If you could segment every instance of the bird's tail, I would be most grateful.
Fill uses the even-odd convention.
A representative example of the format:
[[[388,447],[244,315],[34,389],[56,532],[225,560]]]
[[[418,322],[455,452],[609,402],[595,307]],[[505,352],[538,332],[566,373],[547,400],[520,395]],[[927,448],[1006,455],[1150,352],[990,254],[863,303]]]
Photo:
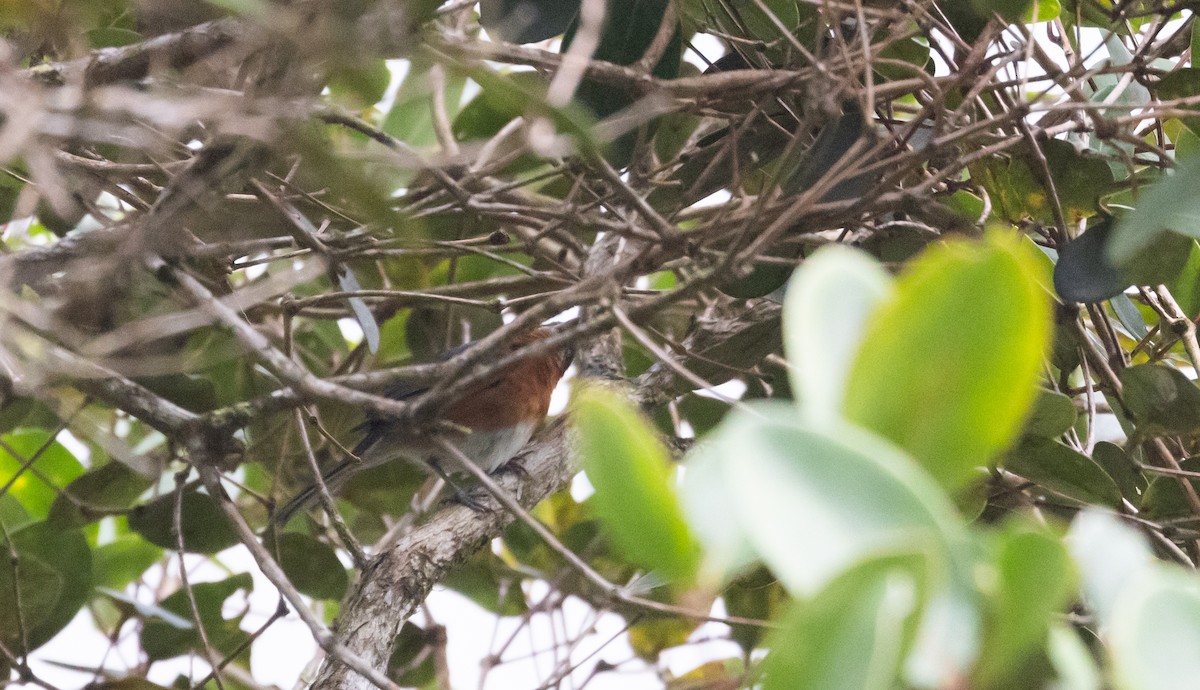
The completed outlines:
[[[306,508],[316,500],[319,492],[317,484],[313,483],[301,491],[276,510],[272,516],[271,522],[276,525],[282,527],[298,512]],[[323,475],[324,484],[331,494],[336,494],[355,471],[363,464],[355,460],[346,460],[341,463]]]

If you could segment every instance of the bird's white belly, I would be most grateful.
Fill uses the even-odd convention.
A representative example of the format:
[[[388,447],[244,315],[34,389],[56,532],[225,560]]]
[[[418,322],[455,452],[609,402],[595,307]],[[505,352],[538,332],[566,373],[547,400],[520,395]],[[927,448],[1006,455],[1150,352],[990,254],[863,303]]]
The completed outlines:
[[[478,466],[491,473],[512,458],[523,448],[532,436],[536,423],[529,422],[498,430],[478,430],[462,436],[454,435],[451,439],[460,450]],[[458,467],[458,461],[454,458],[442,458],[447,471],[462,472]]]

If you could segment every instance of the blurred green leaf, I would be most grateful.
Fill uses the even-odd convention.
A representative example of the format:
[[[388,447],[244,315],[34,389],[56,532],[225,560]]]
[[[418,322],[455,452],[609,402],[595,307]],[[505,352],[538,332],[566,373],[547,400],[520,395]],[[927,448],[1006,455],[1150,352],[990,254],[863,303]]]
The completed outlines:
[[[253,581],[250,573],[241,573],[217,582],[192,583],[191,587],[199,617],[209,641],[216,650],[226,655],[232,653],[249,635],[238,627],[241,616],[230,619],[223,618],[222,611],[225,601],[239,591],[250,592],[253,588]],[[203,648],[198,628],[182,629],[156,618],[145,620],[141,633],[142,647],[151,660],[167,659]],[[183,619],[196,623],[191,603],[186,590],[179,590],[164,599],[159,606]]]
[[[1050,309],[1038,262],[1029,249],[1010,236],[994,233],[984,243],[958,243],[932,248],[913,262],[897,281],[895,297],[881,306],[872,319],[849,378],[845,400],[846,417],[885,436],[912,454],[944,487],[957,488],[1015,437],[1036,395],[1035,384],[1050,337]]]
[[[93,585],[92,556],[84,536],[79,530],[62,528],[45,522],[37,522],[9,532],[7,540],[0,532],[0,552],[6,555],[0,559],[0,641],[9,649],[35,649],[50,640],[72,620],[91,594]],[[16,554],[15,562],[8,556],[12,551]],[[24,627],[24,640],[18,635]],[[22,624],[18,624],[18,614]]]
[[[708,547],[722,554],[740,539],[748,543],[794,595],[811,594],[855,562],[898,548],[919,548],[944,557],[960,533],[959,519],[944,493],[900,450],[874,435],[853,427],[824,424],[818,426],[802,421],[793,406],[778,402],[763,402],[733,411],[690,459],[682,488],[690,520]]]
[[[1152,364],[1143,364],[1124,369],[1119,372],[1119,377],[1124,387],[1124,403],[1138,425],[1139,431],[1149,434],[1168,433],[1194,433],[1200,430],[1200,388],[1180,371],[1168,366]]]
[[[685,585],[694,577],[700,552],[685,521],[671,481],[672,468],[665,451],[646,421],[613,394],[598,388],[584,388],[575,396],[573,417],[579,433],[579,450],[584,470],[596,491],[592,498],[597,512],[615,543],[640,565],[660,572],[673,583]]]
[[[798,602],[786,619],[783,628],[772,635],[767,645],[771,650],[764,663],[764,690],[789,690],[794,688],[840,690],[851,688],[889,690],[896,687],[899,669],[914,635],[924,589],[927,563],[918,555],[900,554],[878,557],[864,562],[840,575],[809,600]]]
[[[0,436],[0,486],[9,485],[6,493],[11,494],[35,520],[47,517],[60,489],[85,473],[84,468],[64,446],[51,438],[50,432],[40,429],[23,429]],[[32,463],[27,469],[21,469],[32,459]]]
[[[1181,164],[1173,172],[1139,194],[1136,209],[1124,214],[1117,220],[1111,241],[1107,248],[1108,255],[1114,264],[1120,266],[1131,260],[1152,243],[1164,232],[1171,232],[1194,238],[1200,237],[1200,198],[1193,193],[1200,178],[1200,159],[1188,159]]]
[[[182,495],[181,520],[184,550],[194,553],[215,553],[238,543],[238,538],[213,498],[207,494],[186,490]],[[177,541],[174,534],[175,496],[172,492],[135,508],[128,514],[129,527],[151,543],[171,551],[177,550]]]
[[[433,122],[433,85],[429,77],[430,63],[418,60],[413,62],[398,91],[392,106],[383,121],[382,130],[418,149],[437,143]],[[456,71],[446,71],[444,97],[449,118],[453,121],[459,110],[459,105],[466,82],[466,76]]]
[[[521,44],[541,41],[563,33],[575,17],[579,9],[580,0],[483,0],[480,4],[480,24],[487,29],[490,35],[505,41]]]
[[[72,526],[80,526],[100,519],[108,512],[126,509],[144,492],[151,486],[151,481],[118,462],[109,462],[86,473],[72,481],[56,498],[49,512],[49,520]]]
[[[163,549],[148,542],[137,535],[126,534],[96,548],[93,554],[93,566],[96,584],[118,590],[141,577],[145,571],[160,560],[163,556]]]
[[[1159,690],[1190,687],[1200,675],[1200,656],[1187,652],[1200,646],[1200,583],[1194,572],[1184,572],[1161,564],[1143,571],[1123,589],[1115,605],[1106,635],[1115,685],[1123,690]]]
[[[869,321],[880,305],[893,296],[892,280],[879,264],[861,252],[835,244],[817,251],[794,274],[788,287],[784,304],[785,348],[790,366],[788,373],[792,389],[804,414],[815,422],[840,419],[848,376]]]
[[[1048,625],[1067,602],[1073,590],[1072,565],[1061,541],[1053,535],[1016,525],[1011,525],[997,537],[995,562],[998,584],[992,596],[982,657],[974,673],[979,688],[1004,688],[1006,675],[1046,639]]]
[[[349,583],[346,570],[331,547],[307,535],[295,532],[286,532],[279,535],[277,544],[279,565],[297,590],[316,599],[340,600],[344,595]]]

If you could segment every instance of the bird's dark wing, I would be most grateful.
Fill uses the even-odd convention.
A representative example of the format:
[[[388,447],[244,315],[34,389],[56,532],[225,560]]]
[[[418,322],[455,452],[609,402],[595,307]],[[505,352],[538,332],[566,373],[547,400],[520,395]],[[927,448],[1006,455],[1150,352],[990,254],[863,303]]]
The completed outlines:
[[[364,422],[355,427],[355,431],[363,433],[363,437],[353,450],[354,455],[360,456],[382,437],[393,420],[375,413],[369,412]],[[398,381],[391,384],[381,392],[384,396],[394,400],[404,401],[415,397],[428,390],[428,386],[414,384],[409,382]],[[472,341],[447,350],[439,355],[437,362],[447,361],[470,348],[477,341]]]

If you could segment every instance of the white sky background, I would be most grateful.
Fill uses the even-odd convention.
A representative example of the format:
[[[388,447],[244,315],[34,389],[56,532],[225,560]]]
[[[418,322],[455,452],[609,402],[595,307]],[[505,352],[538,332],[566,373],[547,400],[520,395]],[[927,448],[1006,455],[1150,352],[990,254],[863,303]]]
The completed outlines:
[[[596,619],[590,605],[571,598],[562,607],[563,619],[552,622],[546,614],[537,614],[506,652],[505,658],[521,659],[491,669],[485,690],[533,688],[546,680],[555,662],[552,649],[561,642],[564,629],[571,637],[592,624],[596,631],[571,655],[574,660],[583,659],[602,646],[562,687],[577,687],[597,661],[627,665],[632,670],[603,673],[587,684],[596,690],[633,690],[661,687],[656,671],[637,661],[622,633],[624,618],[608,613]],[[438,587],[429,596],[428,607],[434,621],[447,627],[448,653],[453,688],[479,688],[480,661],[491,653],[497,640],[505,640],[522,621],[518,618],[499,618],[457,593]],[[30,663],[36,675],[64,690],[79,688],[94,680],[92,676],[60,668],[48,662],[55,661],[86,667],[103,666],[118,672],[136,665],[138,646],[135,625],[127,624],[113,654],[108,640],[96,630],[85,608],[65,630],[31,656]],[[252,646],[252,674],[260,684],[286,689],[294,687],[318,650],[306,626],[293,613],[271,626]],[[248,598],[233,596],[227,604],[227,615],[249,608],[241,628],[252,632],[276,610],[277,594],[241,545],[221,553],[219,559],[231,572],[250,572],[256,585]],[[672,675],[681,675],[707,661],[740,655],[740,648],[724,639],[666,651],[661,658]],[[153,664],[149,679],[165,686],[182,673],[197,680],[209,671],[205,663],[197,659],[177,659]],[[198,582],[224,579],[229,573],[197,556],[189,579]],[[718,39],[698,35],[692,43],[712,61],[725,52]],[[382,107],[386,111],[409,65],[404,61],[392,62],[393,81]],[[727,636],[727,627],[710,622],[693,634],[693,641]],[[1054,58],[1062,60],[1062,51],[1048,41],[1043,24],[1033,31]],[[150,587],[130,588],[128,592],[150,602],[153,598],[153,581]],[[563,409],[566,398],[565,387],[559,386],[551,412]],[[545,583],[533,583],[532,602],[545,593]],[[64,433],[64,442],[74,451],[87,449]],[[475,96],[479,89],[471,82],[464,94],[464,102]],[[686,58],[703,69],[704,63],[688,50]],[[171,576],[177,578],[178,562],[171,560]],[[1099,44],[1099,33],[1092,32],[1091,48]],[[419,611],[413,622],[422,623],[425,617]],[[1106,55],[1101,50],[1089,63]],[[585,480],[577,485],[587,491]]]

